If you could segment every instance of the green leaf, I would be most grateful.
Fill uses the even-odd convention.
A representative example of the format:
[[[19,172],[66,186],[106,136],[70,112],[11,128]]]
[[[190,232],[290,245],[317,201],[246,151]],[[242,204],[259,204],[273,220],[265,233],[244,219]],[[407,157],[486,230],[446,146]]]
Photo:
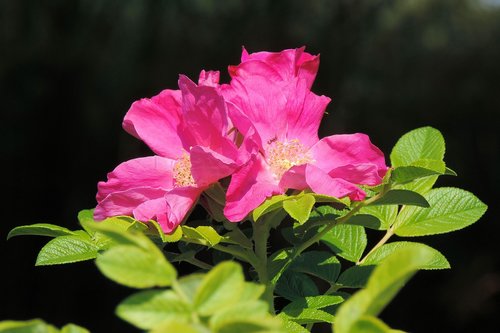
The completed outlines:
[[[0,321],[0,332],[3,333],[53,333],[58,332],[53,327],[47,324],[43,321],[39,319],[35,319],[27,321],[14,321],[10,320],[6,321]]]
[[[148,251],[139,247],[130,245],[119,245],[113,247],[97,258],[96,263],[101,272],[107,277],[116,282],[134,288],[148,288],[157,286],[162,287],[171,285],[172,281],[176,278],[176,270],[165,259],[163,255],[158,251]]]
[[[283,327],[287,333],[309,333],[311,332],[299,324],[295,322],[290,320],[286,320],[285,316],[284,318],[283,316]]]
[[[290,248],[285,248],[277,251],[270,256],[268,260],[268,265],[267,270],[272,283],[274,284],[278,281],[286,267],[287,264],[291,258],[290,257],[293,250]]]
[[[315,203],[315,199],[313,195],[309,194],[302,195],[298,195],[289,199],[290,200],[283,201],[283,207],[288,214],[297,221],[302,224],[306,222],[309,218],[312,209]]]
[[[202,273],[195,273],[184,276],[178,280],[178,284],[184,295],[188,298],[191,303],[192,301],[193,303],[196,292],[201,284],[206,274]]]
[[[203,315],[211,315],[218,311],[223,307],[227,306],[231,306],[239,300],[245,286],[244,283],[244,278],[241,267],[241,266],[236,263],[227,261],[219,264],[207,273],[196,292],[194,299],[194,306],[197,312]]]
[[[302,253],[299,257],[295,259],[288,269],[298,272],[301,272],[313,275],[322,279],[330,283],[334,283],[339,275],[340,269],[340,263],[336,257],[329,252],[323,251],[311,251]]]
[[[350,201],[349,197],[345,197],[340,199],[335,197],[330,196],[311,192],[312,193],[306,193],[312,195],[317,203],[338,203],[343,205],[344,206],[348,206],[350,205]]]
[[[425,198],[432,207],[424,209],[415,207],[404,207],[401,211],[394,226],[395,232],[398,236],[420,236],[445,233],[461,229],[474,223],[486,212],[487,206],[471,193],[467,191],[456,188],[438,188],[432,190],[425,194]]]
[[[390,333],[393,331],[387,325],[377,318],[372,316],[363,316],[353,323],[352,327],[350,331],[354,333]]]
[[[354,225],[341,225],[334,226],[326,235],[322,237],[321,241],[331,248],[333,252],[345,259],[356,263],[361,257],[367,243],[367,239],[365,231],[363,227]]]
[[[29,225],[20,226],[16,227],[10,231],[7,237],[7,240],[13,237],[18,236],[29,235],[44,236],[55,237],[74,234],[74,232],[66,228],[57,225],[41,223]]]
[[[177,319],[170,319],[164,321],[153,329],[148,332],[151,333],[191,333],[207,333],[207,329],[199,324],[192,324],[181,321]]]
[[[188,320],[191,315],[191,311],[190,306],[183,301],[174,291],[170,290],[158,291],[160,290],[149,290],[134,294],[126,299],[118,305],[116,312],[117,316],[135,326],[142,329],[151,329],[158,325],[162,322],[169,319]]]
[[[171,234],[165,234],[157,221],[152,220],[147,222],[148,229],[147,233],[157,237],[160,238],[163,243],[168,243],[177,242],[181,239],[182,235],[182,231],[181,227],[177,227]]]
[[[391,162],[393,167],[408,166],[417,166],[424,167],[418,160],[432,160],[443,161],[445,150],[445,144],[444,139],[439,131],[431,127],[423,127],[409,132],[402,136],[395,145],[390,156]],[[431,188],[439,176],[429,176],[429,177],[418,179],[402,186],[402,188],[415,191],[419,193],[425,193]]]
[[[381,230],[382,226],[380,220],[376,217],[372,215],[368,214],[357,214],[349,218],[346,222],[345,220],[345,224],[354,225],[356,225],[376,230]]]
[[[432,259],[427,262],[425,266],[418,267],[421,269],[427,270],[440,269],[446,269],[450,268],[450,265],[446,258],[438,251],[427,245],[421,243],[409,242],[393,242],[384,245],[378,248],[369,255],[367,256],[362,265],[376,265],[382,262],[385,258],[401,249],[405,249],[410,248],[414,249],[425,248],[434,254],[433,255]]]
[[[444,174],[447,175],[453,176],[457,176],[457,173],[453,170],[448,167],[446,167],[445,172]]]
[[[317,296],[319,292],[313,280],[306,275],[302,273],[297,272],[293,272],[286,270],[281,276],[278,281],[276,285],[275,293],[283,297],[292,301],[296,299],[301,298],[308,296]]]
[[[37,257],[36,266],[60,264],[72,263],[96,258],[99,248],[90,238],[87,234],[83,233],[81,234],[66,236],[60,236],[53,239],[44,246],[40,251]]]
[[[253,220],[256,221],[262,216],[268,213],[281,208],[283,205],[283,201],[287,200],[290,198],[286,195],[275,195],[265,201],[258,207],[253,210],[252,215]]]
[[[346,299],[341,296],[337,295],[322,295],[318,296],[312,296],[301,298],[296,299],[284,307],[282,311],[286,312],[294,310],[300,310],[308,308],[311,309],[321,309],[329,306],[339,304],[341,303]]]
[[[279,316],[285,318],[288,320],[293,321],[299,324],[306,324],[324,322],[329,323],[333,323],[335,318],[334,316],[327,312],[322,310],[305,308],[300,310],[296,309],[281,312]]]
[[[342,272],[342,274],[340,275],[336,284],[340,287],[345,288],[364,288],[366,285],[370,276],[375,268],[375,265],[357,265],[349,268]]]
[[[359,212],[361,214],[367,214],[375,216],[379,221],[380,225],[378,230],[386,230],[393,224],[396,219],[398,212],[398,207],[395,205],[384,205],[380,206],[363,206]]]
[[[411,165],[415,161],[423,159],[438,160],[443,160],[445,151],[445,144],[443,136],[438,130],[431,127],[423,127],[411,131],[403,135],[398,141],[394,147],[390,155],[391,164],[395,167]]]
[[[373,316],[377,316],[403,286],[420,267],[428,266],[434,259],[434,252],[424,247],[412,248],[401,249],[387,258],[378,266],[374,270],[367,284],[366,288],[358,292],[341,305],[337,313],[335,328],[335,333],[346,333],[355,332],[351,329],[359,319],[366,315]]]
[[[209,246],[214,246],[218,244],[224,237],[220,236],[214,228],[210,226],[199,226],[194,228],[187,226],[182,226],[182,232],[184,236],[188,239],[200,242]]]
[[[381,198],[370,204],[374,206],[383,205],[407,205],[425,207],[429,207],[429,203],[427,201],[423,196],[416,192],[408,190],[397,189],[389,191]]]
[[[61,328],[61,333],[90,333],[90,331],[80,326],[73,324],[70,323]]]
[[[283,322],[278,318],[270,316],[265,317],[267,318],[252,318],[242,319],[237,321],[227,322],[216,331],[213,333],[280,333],[285,333],[283,326]]]
[[[394,169],[392,172],[391,180],[397,184],[405,184],[417,179],[435,175],[441,175],[445,172],[440,172],[433,170],[415,166],[402,166]],[[444,167],[444,162],[440,161],[443,165]]]
[[[260,300],[251,300],[253,301],[240,302],[230,307],[226,307],[220,311],[217,312],[210,318],[209,325],[213,332],[217,332],[227,325],[236,322],[247,321],[245,320],[265,321],[269,316],[267,303]]]
[[[248,249],[253,249],[253,242],[248,239],[246,235],[242,232],[240,228],[235,228],[235,229],[225,234],[224,237],[223,241],[228,242],[234,244],[236,244]]]

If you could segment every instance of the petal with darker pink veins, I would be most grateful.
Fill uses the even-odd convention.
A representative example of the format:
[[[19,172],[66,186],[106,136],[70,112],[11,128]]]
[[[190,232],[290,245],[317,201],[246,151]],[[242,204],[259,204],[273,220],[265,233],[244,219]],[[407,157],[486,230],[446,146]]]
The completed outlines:
[[[100,221],[108,217],[123,215],[132,215],[137,206],[149,201],[161,198],[165,195],[166,191],[164,189],[147,187],[136,187],[124,191],[109,193],[104,199],[100,200],[94,211],[94,216],[95,220]],[[145,222],[146,220],[140,220]]]
[[[150,99],[146,98],[140,100],[133,103],[126,115],[123,121],[123,127],[127,132],[143,141],[157,154],[164,157],[175,158],[179,157],[182,153],[183,143],[178,131],[181,120],[181,91],[165,90]]]
[[[238,151],[236,147],[228,145],[224,154],[220,154],[207,147],[197,146],[193,147],[190,152],[191,170],[193,178],[198,186],[207,186],[218,181],[220,179],[228,176],[234,172],[238,166],[236,162],[238,158]]]
[[[276,194],[282,194],[283,192],[279,187],[276,180],[269,170],[261,155],[253,155],[246,165],[242,167],[234,173],[227,191],[226,201],[226,205],[224,209],[224,214],[229,221],[236,222],[242,221],[250,212],[261,204],[269,197]]]
[[[306,167],[306,181],[309,186],[315,193],[340,198],[348,196],[351,200],[363,200],[366,196],[365,192],[353,184],[341,178],[333,178],[321,169],[309,164]]]
[[[167,205],[167,209],[166,222],[158,221],[166,233],[169,233],[175,229],[181,223],[192,208],[205,188],[189,187],[180,187],[166,193],[165,198]]]
[[[279,186],[285,191],[288,189],[304,190],[308,187],[305,176],[306,163],[302,165],[294,166],[287,171],[283,174],[280,180]]]
[[[333,170],[341,167],[362,165],[358,171],[362,171],[367,179],[372,179],[377,176],[369,176],[365,174],[370,170],[374,172],[380,177],[383,177],[387,169],[385,162],[384,154],[376,146],[372,144],[368,136],[360,133],[353,134],[333,135],[322,139],[312,147],[310,151],[314,159],[314,165],[328,173]],[[366,164],[371,164],[376,167],[372,169],[366,168]],[[350,167],[353,172],[355,170]]]
[[[225,137],[228,127],[228,121],[227,112],[224,100],[214,87],[206,86],[198,86],[185,76],[181,75],[179,79],[179,86],[182,92],[183,131],[190,136],[192,141],[188,143],[189,147],[198,145],[210,147],[217,147],[221,145],[223,140],[229,140]]]
[[[173,179],[172,172],[175,161],[171,159],[155,156],[133,159],[122,163],[115,168],[112,172],[108,173],[106,182],[102,181],[98,183],[98,191],[96,198],[98,202],[102,201],[109,195],[116,192],[121,192],[136,188],[155,188],[167,191],[173,187]]]

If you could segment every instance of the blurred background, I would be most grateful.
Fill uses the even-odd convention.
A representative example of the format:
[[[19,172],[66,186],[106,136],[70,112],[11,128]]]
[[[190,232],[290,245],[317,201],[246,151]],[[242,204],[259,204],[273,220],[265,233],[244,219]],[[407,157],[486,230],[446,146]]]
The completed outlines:
[[[228,81],[226,65],[239,63],[242,44],[251,52],[264,50],[276,51],[305,45],[310,53],[321,53],[321,65],[313,91],[333,98],[322,125],[321,134],[364,132],[388,155],[399,136],[412,129],[427,125],[441,129],[447,142],[446,163],[460,175],[441,179],[437,185],[461,187],[473,192],[489,205],[489,210],[477,224],[456,233],[427,237],[426,241],[446,255],[453,268],[447,271],[424,271],[417,274],[383,313],[382,317],[390,326],[413,332],[497,332],[500,309],[500,275],[498,207],[500,133],[500,0],[413,0],[387,1],[337,0],[247,1],[185,0],[181,1],[111,0],[38,1],[0,0],[0,82],[1,112],[2,220],[0,227],[0,262],[1,266],[0,319],[24,319],[40,317],[58,326],[71,321],[97,332],[136,332],[113,315],[115,305],[133,291],[114,284],[99,274],[92,262],[64,266],[34,267],[36,255],[47,239],[27,237],[4,241],[8,231],[16,225],[46,222],[77,228],[77,211],[95,206],[96,183],[123,160],[150,154],[145,146],[121,130],[121,121],[131,103],[139,98],[153,95],[166,88],[176,89],[178,74],[183,73],[195,79],[202,68],[222,71],[222,79]]]

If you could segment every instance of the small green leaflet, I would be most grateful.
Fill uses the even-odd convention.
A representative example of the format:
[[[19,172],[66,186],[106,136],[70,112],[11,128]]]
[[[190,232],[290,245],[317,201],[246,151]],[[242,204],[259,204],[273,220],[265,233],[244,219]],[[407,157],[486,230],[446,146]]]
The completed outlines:
[[[223,307],[227,306],[231,306],[239,300],[245,288],[244,278],[241,266],[233,262],[228,261],[220,264],[208,272],[200,284],[194,296],[194,308],[202,315],[211,315],[218,311]]]
[[[438,130],[431,127],[423,127],[411,131],[402,136],[395,145],[390,156],[392,167],[411,166],[421,167],[429,169],[433,169],[433,163],[422,163],[421,161],[429,160],[438,161],[442,161],[445,153],[445,142],[443,136]],[[415,191],[419,193],[424,193],[431,189],[438,176],[428,176],[428,177],[416,179],[412,182],[401,185],[401,188]],[[439,170],[437,171],[444,172],[445,170]]]
[[[336,281],[340,271],[340,263],[336,257],[331,254],[331,252],[323,251],[310,251],[302,253],[302,254],[292,262],[288,269],[298,272],[306,273],[320,278],[332,284]]]
[[[36,266],[37,266],[72,263],[96,258],[99,248],[91,239],[90,236],[82,231],[82,232],[74,235],[60,236],[53,239],[44,246],[40,251],[37,257]]]
[[[438,130],[431,127],[423,127],[411,131],[403,135],[398,141],[394,147],[390,155],[392,167],[407,166],[418,160],[424,159],[437,160],[443,160],[445,151],[445,142],[443,136]]]
[[[386,258],[390,255],[402,249],[407,249],[409,248],[414,249],[425,248],[432,253],[432,258],[427,262],[425,266],[420,266],[419,269],[426,270],[443,269],[447,269],[451,267],[447,259],[438,251],[427,245],[421,243],[411,242],[393,242],[384,245],[377,249],[369,255],[367,256],[362,265],[376,265],[382,262]]]
[[[299,195],[293,198],[293,197],[288,200],[283,201],[283,207],[288,214],[297,221],[302,224],[306,222],[309,218],[312,209],[315,203],[315,199],[313,195],[309,194],[305,194],[303,195]]]
[[[401,249],[395,252],[386,259],[378,266],[374,270],[368,281],[366,288],[358,292],[341,305],[337,313],[335,328],[335,333],[351,333],[354,325],[364,316],[377,316],[392,299],[402,287],[420,267],[428,266],[434,259],[434,252],[424,247],[412,248]]]
[[[191,240],[203,245],[213,246],[219,243],[224,238],[218,234],[214,228],[210,226],[199,226],[194,228],[187,226],[181,226],[182,230],[183,236],[189,240]]]
[[[379,225],[377,230],[387,230],[394,222],[397,216],[398,212],[398,205],[382,205],[380,206],[366,206],[361,208],[358,214],[366,214],[371,215],[375,217],[379,220]],[[371,228],[370,226],[366,225],[364,226]]]
[[[69,235],[73,235],[74,232],[66,228],[57,225],[41,223],[29,225],[20,226],[16,227],[9,232],[7,239],[17,236],[31,235],[55,237]]]
[[[152,241],[142,234],[133,234],[129,232],[102,228],[99,232],[105,232],[107,236],[113,237],[120,245],[113,246],[103,254],[98,256],[96,263],[98,268],[105,276],[118,283],[135,288],[146,288],[158,286],[169,286],[176,279],[177,273],[172,265],[166,261],[165,257]]]
[[[456,188],[437,188],[430,191],[424,195],[431,207],[424,209],[416,207],[404,207],[401,211],[394,225],[395,233],[399,236],[420,236],[445,233],[461,229],[474,223],[486,212],[487,206],[471,193],[467,191]]]
[[[186,321],[190,318],[191,312],[190,305],[185,303],[173,290],[148,290],[131,295],[117,306],[116,313],[120,318],[141,329],[150,329],[169,319],[176,319],[182,321]]]
[[[427,201],[423,196],[416,192],[408,190],[395,189],[389,191],[383,196],[378,200],[377,200],[371,204],[372,206],[387,205],[405,205],[425,207],[429,207],[429,203]]]
[[[293,272],[289,270],[285,270],[277,282],[275,293],[291,301],[308,296],[317,296],[319,292],[316,285],[311,278],[310,278],[305,274],[297,272]]]
[[[367,239],[365,231],[362,226],[343,224],[341,224],[334,227],[326,234],[322,237],[321,241],[330,247],[334,253],[345,259],[356,263],[361,257],[367,244]]]

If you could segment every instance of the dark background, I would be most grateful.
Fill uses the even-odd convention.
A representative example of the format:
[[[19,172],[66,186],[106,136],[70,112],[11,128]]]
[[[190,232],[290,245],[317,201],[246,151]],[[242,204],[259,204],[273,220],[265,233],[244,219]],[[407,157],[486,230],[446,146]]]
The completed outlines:
[[[202,68],[220,70],[227,81],[226,65],[238,63],[242,44],[251,52],[263,50],[275,51],[305,45],[310,53],[321,53],[321,66],[313,91],[333,98],[322,126],[321,134],[364,132],[388,155],[395,142],[403,133],[420,126],[431,125],[443,131],[447,144],[446,162],[460,177],[441,179],[439,185],[460,187],[473,192],[490,206],[480,222],[460,232],[429,237],[425,241],[443,252],[452,264],[452,271],[420,271],[381,315],[389,325],[413,332],[495,332],[500,311],[500,291],[498,203],[500,137],[498,115],[500,109],[500,1],[435,0],[367,1],[354,0],[294,1],[205,1],[201,0],[163,1],[122,0],[118,1],[12,1],[0,1],[0,62],[2,201],[2,219],[0,227],[0,258],[1,262],[0,319],[24,319],[39,317],[59,326],[71,321],[97,332],[135,332],[113,315],[114,306],[133,291],[114,284],[100,275],[92,262],[50,267],[33,267],[37,252],[47,239],[32,237],[17,238],[5,242],[6,233],[16,225],[46,222],[77,228],[76,214],[79,210],[95,206],[96,183],[119,163],[130,158],[149,154],[142,144],[121,130],[121,121],[130,104],[138,98],[154,95],[164,88],[176,88],[177,74],[184,73],[195,80]]]

